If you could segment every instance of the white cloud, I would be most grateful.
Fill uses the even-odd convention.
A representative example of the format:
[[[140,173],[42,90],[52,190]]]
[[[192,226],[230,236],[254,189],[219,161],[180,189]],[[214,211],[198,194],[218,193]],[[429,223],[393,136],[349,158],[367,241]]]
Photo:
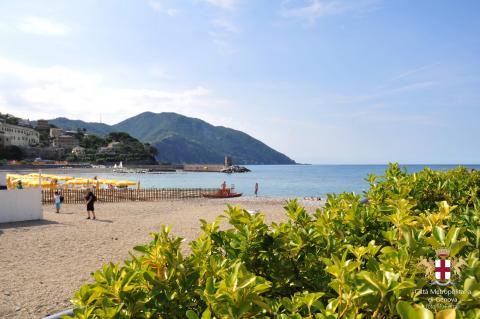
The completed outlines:
[[[159,1],[155,1],[151,0],[153,1],[148,1],[148,3],[152,9],[158,12],[161,12],[163,10],[162,5]]]
[[[156,64],[152,64],[149,68],[149,74],[153,77],[158,80],[163,80],[170,79],[172,78],[170,74],[160,65]]]
[[[223,30],[226,32],[234,33],[238,33],[242,30],[239,27],[229,20],[228,20],[224,18],[218,18],[210,21],[211,25],[215,27]]]
[[[375,90],[371,93],[357,95],[353,95],[338,96],[336,102],[345,104],[362,102],[367,101],[383,98],[390,96],[406,94],[406,93],[414,91],[422,91],[427,90],[439,84],[435,81],[422,81],[418,82],[409,83],[402,85],[398,86],[382,87]]]
[[[314,23],[318,18],[331,15],[341,14],[352,11],[360,11],[373,9],[377,5],[380,0],[312,0],[304,1],[304,5],[292,5],[292,0],[285,0],[282,6],[281,15],[285,17],[296,18],[306,20],[310,23]]]
[[[72,31],[69,27],[60,23],[49,20],[41,17],[30,16],[23,19],[22,23],[17,28],[24,32],[33,34],[49,36],[66,36]]]
[[[228,55],[235,53],[237,50],[232,46],[231,41],[232,35],[242,32],[241,31],[240,27],[239,27],[229,20],[224,18],[218,18],[210,21],[210,23],[216,30],[209,33],[215,46],[216,46],[221,54]]]
[[[218,51],[223,55],[230,55],[236,53],[237,51],[232,45],[228,39],[224,34],[218,34],[213,32],[209,34],[211,35],[213,44],[217,47]]]
[[[431,63],[429,64],[407,70],[399,74],[388,80],[390,82],[401,80],[423,73],[426,71],[431,69],[440,65],[440,63]]]
[[[404,114],[395,110],[381,109],[381,107],[363,107],[363,109],[361,110],[329,114],[332,117],[342,120],[367,122],[376,123],[406,124],[410,124],[424,126],[444,126],[433,114]]]
[[[180,11],[176,9],[172,8],[164,8],[164,7],[160,1],[156,0],[151,0],[147,2],[150,7],[155,11],[160,13],[164,13],[172,17],[178,15]]]
[[[232,9],[235,7],[236,1],[234,0],[198,0],[198,1],[210,4],[211,5],[225,9]]]
[[[175,9],[167,9],[166,13],[170,16],[172,16],[172,17],[177,15],[179,12],[179,10]]]
[[[150,89],[123,87],[109,87],[102,74],[85,72],[58,66],[40,68],[32,67],[6,59],[0,58],[0,112],[5,112],[32,119],[45,118],[52,118],[62,116],[90,121],[98,121],[100,112],[107,122],[112,124],[144,111],[151,111],[155,112],[170,111],[203,118],[213,109],[226,106],[230,102],[214,97],[210,90],[200,85],[188,89],[171,91],[159,88]]]

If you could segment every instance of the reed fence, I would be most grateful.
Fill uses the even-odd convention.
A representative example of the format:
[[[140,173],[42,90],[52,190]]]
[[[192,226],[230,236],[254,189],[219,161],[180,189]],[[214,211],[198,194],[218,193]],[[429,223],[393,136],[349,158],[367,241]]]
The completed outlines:
[[[134,189],[99,189],[94,191],[98,202],[117,202],[140,201],[180,200],[178,199],[197,198],[202,197],[202,194],[215,192],[219,189],[207,188],[145,188],[140,190]],[[85,191],[78,189],[67,189],[61,191],[65,204],[78,204],[85,203]],[[54,202],[54,196],[55,190],[42,190],[42,203],[45,204]]]

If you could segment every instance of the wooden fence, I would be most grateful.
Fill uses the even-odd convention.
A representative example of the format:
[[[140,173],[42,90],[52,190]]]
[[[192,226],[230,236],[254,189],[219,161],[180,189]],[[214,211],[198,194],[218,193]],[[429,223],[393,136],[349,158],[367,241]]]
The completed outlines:
[[[202,194],[207,193],[212,193],[218,191],[218,189],[202,188],[146,188],[141,190],[133,189],[99,189],[94,191],[98,202],[117,202],[140,201],[179,200],[177,199],[196,198],[202,197]],[[69,204],[78,204],[85,203],[85,191],[78,189],[68,189],[60,191],[63,197],[64,195],[64,203]],[[42,190],[42,203],[54,203],[54,190]]]

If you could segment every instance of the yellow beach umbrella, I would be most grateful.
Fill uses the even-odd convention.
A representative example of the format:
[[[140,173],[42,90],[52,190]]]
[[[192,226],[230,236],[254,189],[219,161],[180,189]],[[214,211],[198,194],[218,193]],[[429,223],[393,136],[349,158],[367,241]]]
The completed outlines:
[[[23,175],[18,174],[14,174],[8,173],[10,174],[6,174],[6,178],[9,179],[9,178],[12,179],[17,179],[22,178],[25,176]]]
[[[56,176],[55,175],[47,174],[42,174],[41,176],[42,178],[51,179],[55,179]]]
[[[41,181],[41,184],[40,181],[32,179],[33,180],[26,180],[25,182],[21,182],[28,187],[37,187],[41,186],[43,188],[47,188],[52,186],[52,185],[50,181]]]
[[[14,188],[17,182],[23,178],[23,175],[15,174],[13,174],[9,173],[11,174],[6,174],[6,184],[8,189]]]
[[[57,175],[59,176],[55,176],[54,178],[60,181],[66,181],[74,179],[73,177],[64,175]]]
[[[119,187],[124,187],[137,185],[137,183],[132,181],[122,180],[121,181],[117,181],[114,185],[118,186]]]
[[[15,185],[16,184],[19,182],[25,183],[24,182],[24,180],[20,179],[11,179],[10,182]]]
[[[91,180],[86,179],[82,178],[74,178],[76,179],[72,179],[65,182],[66,185],[85,185],[92,184]]]
[[[105,185],[111,184],[113,185],[118,182],[117,180],[109,179],[104,179],[100,180],[101,185],[102,184],[107,184]]]

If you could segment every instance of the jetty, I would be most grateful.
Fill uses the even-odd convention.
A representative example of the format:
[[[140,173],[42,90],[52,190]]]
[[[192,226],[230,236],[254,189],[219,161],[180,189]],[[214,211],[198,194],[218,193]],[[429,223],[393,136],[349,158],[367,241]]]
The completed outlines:
[[[230,161],[226,161],[226,163],[222,165],[223,164],[169,164],[147,165],[125,165],[120,168],[114,168],[114,172],[125,173],[143,173],[166,172],[184,171],[187,172],[211,172],[234,173],[239,173],[250,172],[250,170],[243,166],[236,165],[232,165]]]

